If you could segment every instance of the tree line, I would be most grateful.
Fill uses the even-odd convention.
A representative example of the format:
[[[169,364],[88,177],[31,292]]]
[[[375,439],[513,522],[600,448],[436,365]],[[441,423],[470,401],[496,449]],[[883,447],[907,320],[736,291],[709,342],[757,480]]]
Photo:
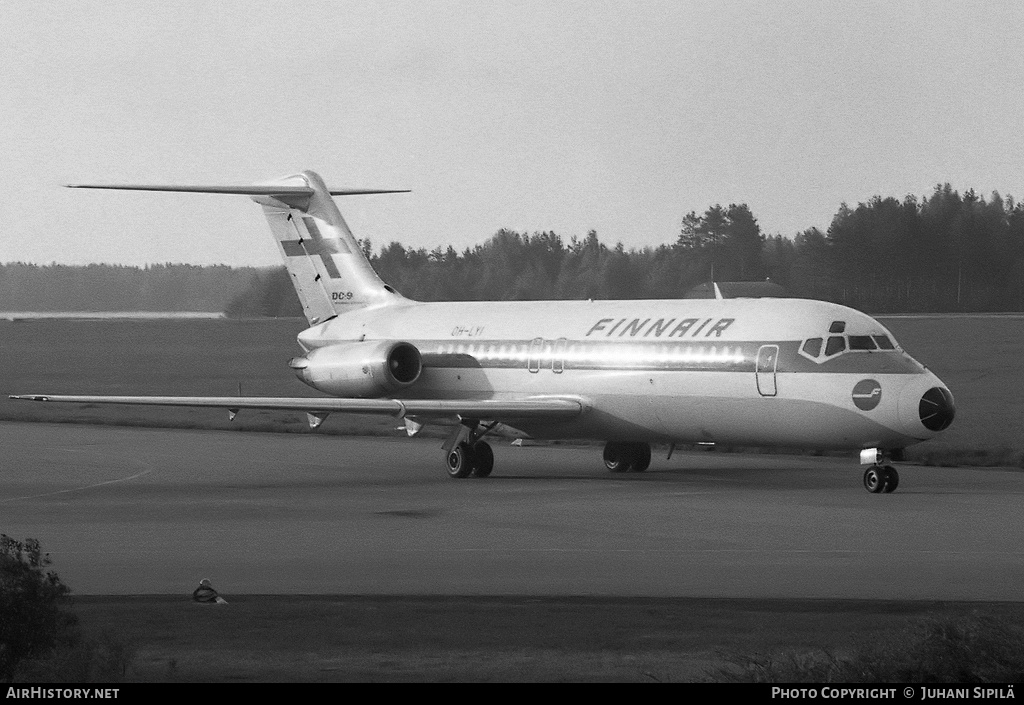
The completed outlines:
[[[765,234],[747,204],[713,205],[703,212],[684,215],[675,242],[630,249],[602,242],[595,231],[566,240],[554,232],[523,233],[502,229],[480,245],[457,252],[453,247],[415,248],[392,242],[377,251],[368,240],[359,244],[382,279],[408,297],[422,301],[681,298],[697,285],[711,281],[774,281],[794,296],[827,300],[872,312],[1024,311],[1024,205],[994,192],[987,198],[969,190],[962,194],[942,183],[928,197],[877,197],[853,207],[842,203],[826,231],[810,227],[791,238]],[[166,264],[141,267],[101,264],[82,266],[12,263],[0,265],[0,311],[109,311],[113,310],[224,311],[233,316],[302,316],[301,308],[284,269]]]
[[[375,252],[371,242],[361,241],[362,249],[381,278],[409,298],[421,301],[681,298],[700,283],[711,281],[768,281],[781,285],[793,296],[833,301],[870,312],[1024,311],[1024,205],[994,193],[987,199],[970,190],[963,194],[942,183],[927,197],[876,197],[855,207],[841,204],[826,232],[810,227],[792,238],[764,234],[747,204],[713,205],[702,214],[691,212],[682,218],[676,242],[636,249],[605,245],[594,231],[567,241],[554,232],[524,233],[501,229],[484,243],[459,252],[452,248],[413,248],[394,241]],[[229,315],[302,316],[301,308],[283,268],[257,273],[250,288],[227,306]]]

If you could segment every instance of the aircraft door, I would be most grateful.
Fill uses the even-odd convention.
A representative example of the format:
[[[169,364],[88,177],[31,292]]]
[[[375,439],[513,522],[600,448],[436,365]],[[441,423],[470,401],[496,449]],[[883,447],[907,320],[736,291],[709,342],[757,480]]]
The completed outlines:
[[[779,345],[764,345],[759,348],[756,364],[756,383],[759,394],[768,397],[777,396],[776,374],[779,349]]]
[[[529,348],[528,359],[528,370],[532,373],[538,373],[541,367],[542,361],[542,356],[545,340],[539,337],[532,340]]]
[[[568,342],[566,338],[560,338],[555,341],[554,350],[554,354],[552,358],[552,373],[560,374],[564,371],[565,357]]]

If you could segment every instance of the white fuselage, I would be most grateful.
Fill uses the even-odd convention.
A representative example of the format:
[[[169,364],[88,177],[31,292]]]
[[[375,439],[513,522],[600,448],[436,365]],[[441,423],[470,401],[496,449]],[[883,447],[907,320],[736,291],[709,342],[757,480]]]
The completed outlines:
[[[165,397],[38,394],[14,395],[18,399],[46,402],[221,407],[232,417],[242,409],[303,411],[314,429],[331,413],[383,413],[403,419],[409,435],[417,433],[427,421],[457,421],[444,445],[446,470],[451,478],[488,477],[494,468],[494,452],[482,438],[500,423],[541,438],[585,438],[605,441],[603,463],[612,472],[642,472],[650,465],[652,441],[861,450],[865,488],[874,493],[895,491],[899,482],[897,470],[881,463],[908,445],[933,437],[953,422],[954,399],[941,381],[897,346],[888,331],[870,316],[831,303],[794,299],[476,302],[418,303],[405,298],[376,274],[332,197],[388,191],[329,188],[318,174],[308,170],[254,186],[120,184],[84,185],[90,188],[248,195],[261,206],[310,328],[298,336],[305,353],[288,361],[299,378],[328,397]]]
[[[534,437],[640,441],[700,442],[814,448],[901,448],[937,435],[922,422],[922,396],[936,387],[948,394],[940,380],[892,342],[892,335],[871,316],[820,300],[762,299],[411,303],[353,310],[301,333],[298,341],[306,351],[356,341],[392,340],[411,343],[422,353],[423,371],[414,385],[393,396],[420,399],[522,399],[554,396],[580,398],[587,410],[577,418],[563,421],[525,421],[517,426]]]

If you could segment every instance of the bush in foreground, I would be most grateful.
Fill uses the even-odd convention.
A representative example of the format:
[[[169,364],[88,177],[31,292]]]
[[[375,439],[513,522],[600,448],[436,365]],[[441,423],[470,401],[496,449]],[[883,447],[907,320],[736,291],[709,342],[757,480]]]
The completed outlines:
[[[111,634],[103,633],[97,638],[86,638],[78,627],[78,619],[71,610],[70,588],[62,582],[56,573],[47,569],[50,564],[49,555],[43,553],[39,542],[33,538],[21,542],[0,533],[0,681],[72,682],[119,681],[124,677],[132,657],[132,649]]]
[[[0,533],[0,680],[11,682],[19,665],[26,660],[45,656],[58,646],[59,642],[73,630],[77,620],[69,610],[69,589],[54,572],[45,570],[50,563],[48,555],[43,554],[38,540],[31,539],[21,542]]]
[[[1021,630],[990,618],[945,618],[922,620],[905,630],[856,649],[851,657],[843,658],[827,651],[803,652],[786,652],[781,654],[725,655],[726,665],[707,673],[712,680],[734,682],[856,682],[962,683],[1019,682],[1024,678],[1024,634]]]
[[[103,683],[122,682],[134,657],[134,648],[112,633],[105,630],[95,637],[82,635],[77,629],[69,634],[70,638],[62,642],[45,657],[23,661],[15,673],[15,679],[19,682],[58,683],[85,683],[94,682]]]

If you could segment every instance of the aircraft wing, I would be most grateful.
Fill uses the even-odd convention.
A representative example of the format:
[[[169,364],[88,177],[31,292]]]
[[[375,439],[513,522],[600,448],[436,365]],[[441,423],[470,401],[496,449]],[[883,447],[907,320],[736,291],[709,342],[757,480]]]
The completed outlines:
[[[559,419],[576,417],[584,411],[585,406],[582,401],[570,398],[542,397],[509,400],[497,399],[476,400],[390,399],[266,397],[212,397],[69,395],[38,395],[10,395],[11,399],[31,401],[77,403],[203,407],[224,408],[233,413],[240,409],[290,410],[323,415],[330,413],[384,414],[399,417],[409,415],[431,417],[459,417],[481,419]]]

